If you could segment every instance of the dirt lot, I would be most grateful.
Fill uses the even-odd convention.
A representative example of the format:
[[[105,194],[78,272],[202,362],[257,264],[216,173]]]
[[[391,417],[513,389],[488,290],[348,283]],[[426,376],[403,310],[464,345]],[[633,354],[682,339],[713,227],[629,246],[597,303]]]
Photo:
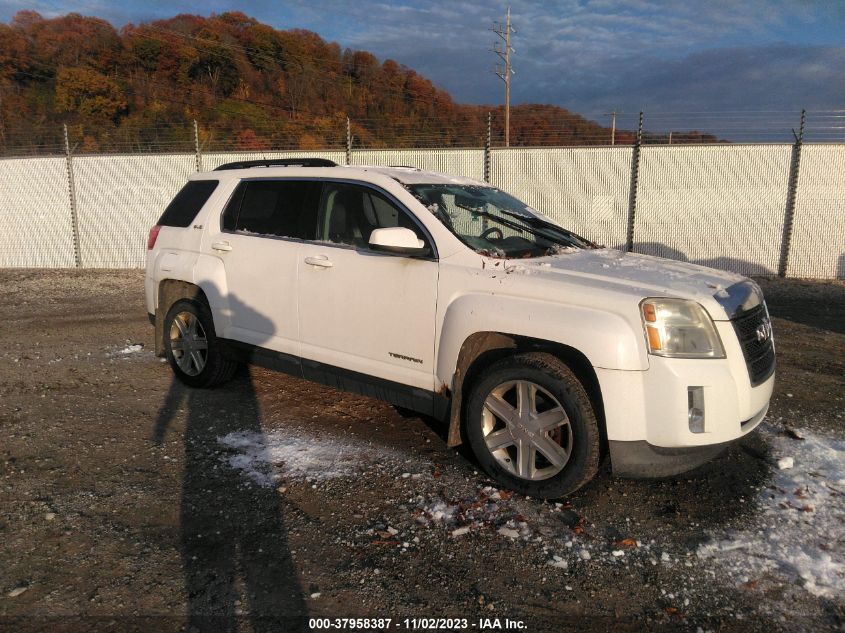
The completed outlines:
[[[259,369],[244,371],[232,383],[214,391],[192,391],[174,384],[169,367],[152,354],[152,330],[143,307],[141,271],[0,271],[0,454],[0,629],[13,631],[300,630],[307,618],[392,618],[390,630],[414,629],[404,618],[465,617],[468,630],[504,630],[505,619],[522,622],[526,631],[606,630],[841,631],[845,620],[845,406],[845,284],[765,280],[778,346],[778,383],[767,424],[715,462],[685,476],[656,481],[618,480],[607,469],[566,503],[546,503],[496,490],[462,453],[445,449],[443,428],[376,402]]]

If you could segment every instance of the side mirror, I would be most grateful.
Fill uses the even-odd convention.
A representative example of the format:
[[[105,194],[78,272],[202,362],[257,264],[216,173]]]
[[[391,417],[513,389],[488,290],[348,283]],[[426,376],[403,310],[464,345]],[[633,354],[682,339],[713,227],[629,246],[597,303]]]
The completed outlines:
[[[426,247],[424,242],[418,238],[412,230],[402,227],[373,229],[369,239],[369,245],[372,250],[402,255],[415,256],[424,256],[429,254],[430,249]]]

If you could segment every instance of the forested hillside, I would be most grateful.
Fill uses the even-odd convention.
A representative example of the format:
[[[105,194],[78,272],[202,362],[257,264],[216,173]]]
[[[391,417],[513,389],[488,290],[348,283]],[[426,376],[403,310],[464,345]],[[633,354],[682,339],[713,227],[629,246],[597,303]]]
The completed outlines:
[[[62,122],[68,124],[72,138],[83,151],[160,151],[193,147],[193,119],[199,121],[200,137],[207,149],[325,148],[344,144],[348,116],[356,147],[481,146],[486,135],[487,112],[494,112],[494,137],[501,137],[502,108],[454,103],[450,95],[413,70],[388,59],[382,62],[366,51],[349,50],[302,29],[277,30],[236,11],[205,17],[184,15],[140,25],[127,25],[118,31],[105,20],[73,14],[47,20],[33,11],[21,11],[7,24],[0,24],[0,149],[60,146]],[[525,105],[512,108],[511,145],[563,145],[586,144],[609,138],[609,130],[555,105]],[[630,143],[633,135],[620,130],[616,142]]]

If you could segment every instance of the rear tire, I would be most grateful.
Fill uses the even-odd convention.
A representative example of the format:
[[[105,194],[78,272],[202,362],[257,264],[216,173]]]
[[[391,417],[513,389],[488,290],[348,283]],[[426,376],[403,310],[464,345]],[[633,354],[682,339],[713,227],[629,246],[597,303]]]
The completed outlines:
[[[165,316],[163,332],[166,357],[176,377],[186,385],[197,388],[210,388],[230,380],[238,367],[238,363],[225,357],[215,331],[213,320],[209,307],[204,302],[188,299],[181,299],[173,304]]]
[[[551,354],[535,352],[521,354],[501,360],[490,366],[472,386],[464,423],[466,437],[482,468],[501,485],[525,495],[541,498],[556,498],[570,494],[589,482],[597,472],[600,462],[600,438],[598,426],[590,399],[582,384],[568,366]]]

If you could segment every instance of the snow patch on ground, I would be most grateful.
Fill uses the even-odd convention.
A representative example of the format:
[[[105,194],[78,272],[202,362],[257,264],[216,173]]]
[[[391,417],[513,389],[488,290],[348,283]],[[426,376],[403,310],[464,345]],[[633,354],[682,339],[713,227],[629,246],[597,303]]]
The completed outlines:
[[[320,437],[299,429],[280,429],[265,433],[238,431],[217,438],[218,443],[235,453],[224,456],[224,461],[260,486],[272,486],[282,478],[318,481],[355,475],[375,464],[388,464],[397,456],[389,449],[349,438]],[[407,459],[403,459],[403,464],[407,465]]]
[[[445,528],[454,537],[477,531],[496,531],[499,535],[512,539],[530,540],[535,535],[526,520],[510,502],[514,493],[486,486],[476,491],[475,495],[459,499],[445,499],[439,496],[433,497],[420,496],[412,500],[417,504],[412,513],[417,523],[424,526]]]
[[[712,540],[698,548],[697,555],[703,559],[712,559],[723,565],[737,583],[752,582],[764,576],[786,576],[790,581],[799,583],[809,592],[818,596],[831,597],[845,593],[845,442],[802,430],[803,441],[770,432],[773,462],[785,465],[791,457],[791,467],[773,470],[771,483],[762,490],[758,498],[760,518],[752,528],[712,535]]]
[[[114,359],[121,359],[142,360],[154,356],[152,350],[147,350],[143,343],[131,343],[131,341],[126,341],[125,347],[114,346],[107,349],[104,354],[107,358]]]

